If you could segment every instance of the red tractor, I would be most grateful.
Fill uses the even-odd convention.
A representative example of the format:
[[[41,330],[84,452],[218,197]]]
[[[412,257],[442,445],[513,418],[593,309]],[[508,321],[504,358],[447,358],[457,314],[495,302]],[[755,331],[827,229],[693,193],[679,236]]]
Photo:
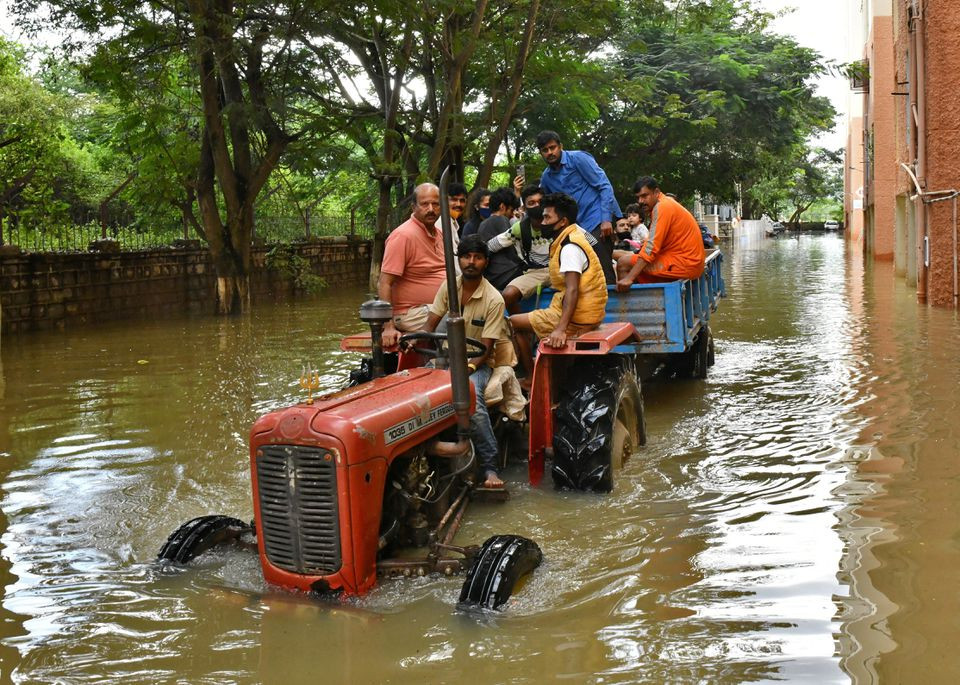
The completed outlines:
[[[389,303],[375,300],[362,304],[359,317],[371,326],[364,381],[333,394],[269,413],[257,420],[250,433],[250,464],[255,519],[249,524],[227,516],[204,516],[185,523],[169,537],[158,558],[183,564],[217,544],[255,537],[264,577],[271,584],[304,592],[362,595],[375,586],[379,577],[468,572],[460,596],[460,605],[497,609],[509,598],[517,581],[538,566],[543,556],[536,543],[518,535],[496,535],[480,545],[462,546],[453,543],[469,501],[481,497],[506,499],[506,492],[477,487],[472,447],[468,435],[473,399],[466,358],[483,350],[479,342],[466,338],[456,285],[445,171],[441,181],[441,204],[449,301],[446,333],[412,333],[400,339],[420,346],[392,358],[388,375],[380,336],[393,311]],[[531,483],[540,483],[548,459],[556,485],[579,490],[610,491],[615,470],[645,440],[644,419],[636,363],[643,341],[633,323],[612,321],[556,350],[542,347],[535,366],[529,409],[529,470]]]

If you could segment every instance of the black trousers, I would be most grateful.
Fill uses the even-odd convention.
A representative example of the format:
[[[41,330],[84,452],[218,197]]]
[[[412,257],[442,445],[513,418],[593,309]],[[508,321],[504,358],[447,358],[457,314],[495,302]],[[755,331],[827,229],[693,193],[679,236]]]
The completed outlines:
[[[607,284],[614,284],[617,282],[616,273],[612,264],[612,256],[613,242],[612,237],[601,237],[601,228],[598,226],[589,231],[597,239],[597,244],[594,249],[601,264]]]

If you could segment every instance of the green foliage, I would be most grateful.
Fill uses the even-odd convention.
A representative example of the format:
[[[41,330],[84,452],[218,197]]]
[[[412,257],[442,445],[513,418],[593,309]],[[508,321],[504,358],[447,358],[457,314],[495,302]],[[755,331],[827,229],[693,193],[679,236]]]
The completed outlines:
[[[308,293],[317,293],[328,285],[325,279],[313,272],[309,261],[298,253],[292,246],[280,244],[273,247],[266,253],[266,265],[268,269],[275,271],[293,280],[295,287]]]
[[[618,75],[617,96],[594,127],[585,131],[583,138],[594,143],[592,149],[618,189],[628,186],[640,174],[650,174],[662,181],[664,187],[686,199],[698,192],[723,201],[735,201],[740,191],[762,180],[757,174],[765,158],[789,156],[812,135],[831,128],[835,112],[826,99],[815,95],[810,80],[825,69],[816,53],[766,29],[770,16],[754,9],[748,2],[719,1],[708,3],[682,3],[670,13],[665,6],[618,35],[609,69]]]
[[[281,222],[297,235],[313,234],[317,216],[354,214],[358,225],[378,224],[381,236],[416,183],[436,179],[442,166],[453,162],[464,179],[492,186],[509,184],[515,163],[526,163],[528,181],[534,181],[543,165],[531,141],[540,129],[557,129],[568,147],[592,151],[625,201],[636,176],[649,173],[685,200],[697,192],[725,202],[742,195],[746,214],[794,212],[814,187],[827,193],[816,163],[807,159],[807,139],[832,127],[833,108],[813,92],[811,81],[826,68],[818,54],[768,30],[771,17],[748,0],[599,0],[589,3],[566,0],[445,0],[429,3],[256,0],[228,5],[204,0],[23,0],[14,8],[25,28],[45,21],[103,39],[47,56],[35,79],[22,72],[22,49],[0,41],[0,141],[16,137],[19,143],[0,148],[0,199],[27,172],[30,182],[0,204],[0,212],[94,216],[103,201],[138,227],[195,232],[221,253],[243,254],[254,220]],[[202,63],[212,49],[216,74],[212,90]],[[204,147],[204,139],[224,142],[217,157]],[[526,54],[522,37],[532,30]]]
[[[97,104],[82,93],[59,83],[48,84],[49,71],[45,70],[36,76],[26,73],[22,66],[29,61],[27,53],[19,46],[0,39],[0,216],[6,215],[9,224],[43,229],[44,225],[71,220],[82,222],[97,216],[99,204],[107,189],[114,185],[117,172],[107,150],[86,131]]]
[[[765,213],[774,218],[784,219],[791,223],[799,222],[804,214],[813,208],[817,208],[816,219],[835,218],[838,210],[842,215],[843,185],[842,165],[843,161],[843,151],[834,151],[818,148],[811,150],[799,147],[795,154],[788,157],[765,160],[765,174],[763,180],[755,184],[750,191],[761,213]]]

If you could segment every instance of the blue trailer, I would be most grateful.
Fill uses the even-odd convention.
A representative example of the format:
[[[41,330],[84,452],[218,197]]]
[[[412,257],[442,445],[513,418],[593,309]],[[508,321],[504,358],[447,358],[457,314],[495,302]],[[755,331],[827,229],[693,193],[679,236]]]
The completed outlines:
[[[642,354],[682,353],[691,349],[701,330],[708,328],[711,313],[717,310],[720,297],[725,297],[725,285],[721,271],[723,256],[719,250],[713,250],[706,258],[705,271],[701,278],[654,284],[636,284],[626,293],[617,292],[615,286],[608,286],[608,301],[604,323],[627,321],[634,325],[639,339],[635,344],[635,351]]]
[[[549,461],[556,485],[573,489],[610,491],[616,470],[634,449],[645,444],[646,434],[640,380],[665,365],[677,376],[703,379],[713,362],[713,341],[708,321],[726,292],[721,268],[724,255],[717,249],[707,253],[704,273],[700,278],[653,284],[635,284],[625,293],[610,285],[605,320],[598,329],[568,340],[562,349],[540,345],[534,367],[529,407],[530,418],[528,452],[530,482],[538,485],[545,473],[545,463]],[[554,291],[547,289],[524,303],[527,310],[548,306]]]
[[[704,274],[699,278],[652,284],[634,284],[628,292],[619,293],[614,285],[608,286],[608,299],[604,324],[631,323],[635,330],[632,339],[609,350],[615,353],[649,355],[686,355],[690,362],[695,361],[692,355],[706,353],[712,366],[712,340],[709,330],[710,315],[717,310],[720,298],[726,297],[725,284],[722,274],[723,252],[713,248],[706,256]],[[525,301],[525,311],[548,306],[555,291],[547,287],[536,297]],[[694,368],[695,376],[704,377],[706,368]],[[683,359],[675,359],[677,363],[683,364]]]

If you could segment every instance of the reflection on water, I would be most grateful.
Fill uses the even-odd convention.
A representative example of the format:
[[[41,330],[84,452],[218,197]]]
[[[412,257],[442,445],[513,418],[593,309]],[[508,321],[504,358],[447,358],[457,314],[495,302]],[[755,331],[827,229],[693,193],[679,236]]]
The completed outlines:
[[[258,415],[299,398],[298,374],[305,363],[319,368],[324,391],[340,387],[353,358],[337,348],[341,335],[362,329],[355,316],[363,292],[332,292],[313,302],[262,307],[245,319],[194,319],[121,325],[5,341],[6,396],[0,395],[1,581],[5,587],[0,615],[0,677],[20,682],[53,681],[316,682],[391,682],[451,680],[533,682],[559,678],[580,682],[800,680],[826,682],[893,674],[903,678],[936,639],[917,617],[931,614],[946,627],[957,620],[948,572],[956,554],[956,493],[946,487],[933,508],[918,479],[953,476],[942,455],[956,455],[953,352],[945,342],[958,339],[952,315],[921,313],[888,274],[863,270],[835,235],[734,245],[726,263],[729,296],[715,320],[717,363],[706,382],[652,382],[644,388],[650,442],[628,465],[612,496],[598,497],[528,487],[521,464],[509,472],[515,497],[505,505],[473,505],[458,540],[475,543],[494,533],[522,533],[540,542],[546,560],[501,615],[478,617],[454,612],[460,579],[434,578],[386,582],[364,599],[321,603],[264,586],[255,556],[229,548],[203,556],[187,571],[157,568],[150,562],[168,533],[186,519],[209,512],[251,517],[246,431]]]
[[[892,276],[891,265],[875,265],[864,280],[875,285],[864,292],[863,307],[868,316],[856,347],[870,373],[861,392],[865,400],[859,412],[867,419],[857,441],[862,447],[850,488],[855,493],[846,518],[850,546],[841,571],[849,574],[852,590],[843,631],[846,658],[843,666],[863,682],[955,682],[960,669],[960,658],[954,646],[960,627],[960,602],[956,592],[960,553],[960,427],[958,423],[960,372],[957,349],[960,333],[956,312],[916,307],[914,291]]]

